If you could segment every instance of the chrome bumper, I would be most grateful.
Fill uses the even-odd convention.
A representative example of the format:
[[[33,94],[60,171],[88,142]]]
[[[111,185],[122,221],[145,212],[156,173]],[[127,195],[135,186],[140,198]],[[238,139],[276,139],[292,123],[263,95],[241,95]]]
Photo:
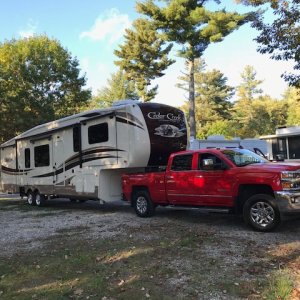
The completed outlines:
[[[289,191],[276,191],[278,192],[274,192],[276,200],[279,210],[281,214],[291,214],[295,213],[300,214],[300,191],[295,192]]]

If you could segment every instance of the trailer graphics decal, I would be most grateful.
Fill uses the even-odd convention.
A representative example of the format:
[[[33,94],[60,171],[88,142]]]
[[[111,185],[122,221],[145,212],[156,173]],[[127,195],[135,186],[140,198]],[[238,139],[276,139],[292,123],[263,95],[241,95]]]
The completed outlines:
[[[165,105],[161,105],[148,103],[141,103],[140,106],[142,112],[146,123],[149,134],[151,148],[149,161],[148,162],[148,166],[166,165],[170,154],[177,151],[186,150],[187,142],[187,131],[185,119],[183,112],[176,108]],[[161,150],[162,144],[166,150],[162,152]]]
[[[71,157],[65,161],[65,169],[62,164],[55,170],[51,172],[31,177],[34,178],[40,178],[54,176],[62,173],[63,172],[73,168],[81,164],[80,163],[80,162],[84,163],[96,160],[98,160],[110,158],[119,158],[119,157],[115,155],[111,155],[103,152],[124,152],[124,150],[116,148],[108,147],[99,147],[91,149],[82,152],[82,158],[80,161],[80,155],[79,153]],[[22,174],[22,173],[31,171],[33,169],[28,169],[24,170],[18,169],[8,168],[2,165],[1,168],[2,168],[2,172],[7,174],[10,175]]]
[[[156,128],[155,129],[155,133],[153,134],[158,135],[164,137],[176,138],[179,137],[183,136],[184,134],[185,133],[181,132],[179,128],[173,125],[167,124],[163,124]]]

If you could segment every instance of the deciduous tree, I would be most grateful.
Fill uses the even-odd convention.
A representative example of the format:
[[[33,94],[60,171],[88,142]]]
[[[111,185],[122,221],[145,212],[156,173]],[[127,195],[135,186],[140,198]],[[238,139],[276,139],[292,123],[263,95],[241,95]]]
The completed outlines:
[[[286,100],[288,106],[287,117],[287,125],[291,126],[295,126],[296,125],[300,126],[300,88],[291,87],[286,90],[286,91],[284,95],[284,99]]]
[[[275,17],[271,23],[269,23],[264,19],[264,15],[260,13],[260,17],[255,20],[253,26],[260,31],[260,35],[255,39],[259,44],[258,52],[271,54],[271,57],[276,60],[294,61],[294,74],[284,73],[283,76],[290,84],[300,88],[300,25],[299,21],[300,17],[300,0],[240,0],[239,2],[249,5],[259,6],[264,4],[269,3]]]
[[[80,111],[90,97],[90,91],[83,89],[86,82],[86,77],[80,75],[79,63],[77,59],[72,57],[70,53],[65,49],[61,45],[57,40],[50,39],[46,36],[37,36],[25,39],[6,41],[0,44],[0,114],[1,140],[6,140],[31,127],[64,116],[75,113]]]

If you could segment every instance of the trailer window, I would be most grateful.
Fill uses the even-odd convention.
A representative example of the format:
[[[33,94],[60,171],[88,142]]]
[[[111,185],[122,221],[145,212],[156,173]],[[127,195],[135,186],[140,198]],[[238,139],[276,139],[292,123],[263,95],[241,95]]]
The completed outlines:
[[[73,129],[73,150],[74,152],[78,152],[80,149],[80,128],[79,126],[75,126]]]
[[[88,130],[88,138],[89,144],[101,143],[104,142],[108,141],[108,124],[106,123],[102,123],[100,124],[94,125],[89,127]]]
[[[48,166],[50,165],[50,156],[49,145],[47,144],[48,145],[36,146],[34,149],[34,153],[35,167],[39,167]]]
[[[172,162],[171,170],[176,171],[182,171],[191,170],[192,168],[192,155],[175,155]]]
[[[27,148],[25,150],[25,168],[30,168],[31,163],[30,162],[30,150],[31,149]]]

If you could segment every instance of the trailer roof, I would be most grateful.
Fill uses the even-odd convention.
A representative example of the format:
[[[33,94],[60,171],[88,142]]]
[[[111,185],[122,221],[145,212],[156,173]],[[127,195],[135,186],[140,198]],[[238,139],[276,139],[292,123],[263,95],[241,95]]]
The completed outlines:
[[[38,125],[32,128],[9,140],[0,145],[1,148],[9,147],[15,145],[15,141],[23,139],[34,136],[43,135],[47,135],[47,133],[59,130],[59,129],[67,127],[72,126],[82,121],[90,119],[96,117],[100,117],[112,113],[117,110],[121,109],[128,105],[137,104],[137,101],[133,101],[129,102],[126,100],[122,105],[122,101],[118,101],[117,105],[108,108],[98,109],[91,110],[82,112],[72,115],[63,118]]]

